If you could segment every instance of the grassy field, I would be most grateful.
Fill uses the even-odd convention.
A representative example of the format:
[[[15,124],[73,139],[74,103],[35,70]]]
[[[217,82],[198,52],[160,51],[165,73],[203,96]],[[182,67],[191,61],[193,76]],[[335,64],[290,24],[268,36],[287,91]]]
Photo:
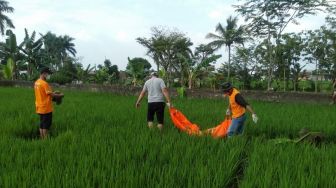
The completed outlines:
[[[34,94],[32,89],[8,88],[0,88],[0,115],[1,119],[0,130],[0,187],[275,187],[335,187],[334,173],[336,168],[336,147],[334,143],[336,136],[336,106],[309,104],[274,103],[250,101],[260,119],[257,125],[252,123],[250,116],[247,120],[244,135],[229,139],[216,140],[209,137],[195,137],[179,132],[174,128],[166,111],[164,131],[150,130],[146,127],[146,104],[144,100],[139,110],[134,108],[136,97],[130,96],[116,96],[112,94],[62,91],[66,94],[62,105],[55,106],[51,138],[44,140],[38,140],[38,128],[39,118],[34,111]],[[197,123],[203,129],[213,127],[223,120],[227,104],[226,100],[194,99],[175,100],[172,103],[193,122]],[[323,131],[326,135],[326,141],[319,147],[305,143],[295,144],[289,143],[278,145],[271,141],[276,138],[297,138],[299,130],[304,127],[314,131]]]

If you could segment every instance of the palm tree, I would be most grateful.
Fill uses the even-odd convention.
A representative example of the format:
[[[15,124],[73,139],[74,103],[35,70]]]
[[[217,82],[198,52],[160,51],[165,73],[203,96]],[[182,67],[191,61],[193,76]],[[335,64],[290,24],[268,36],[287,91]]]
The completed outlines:
[[[41,51],[41,52],[43,56],[42,60],[41,60],[43,64],[48,64],[49,66],[51,65],[56,71],[60,67],[61,61],[61,48],[62,44],[57,36],[49,31],[44,35],[41,34],[42,41],[43,43],[43,47],[44,47]]]
[[[74,38],[67,36],[68,35],[62,36],[57,36],[57,35],[50,32],[49,32],[44,35],[42,35],[42,38],[46,55],[46,61],[50,63],[55,66],[56,70],[57,70],[62,67],[63,67],[66,60],[69,59],[69,52],[74,58],[77,52],[75,48],[75,44],[73,42]]]
[[[63,36],[60,37],[60,38],[62,42],[62,55],[63,57],[68,56],[68,52],[69,53],[74,57],[75,57],[77,52],[75,48],[75,44],[73,42],[75,39],[67,35]]]
[[[13,28],[14,28],[14,25],[11,19],[3,13],[10,13],[14,12],[14,8],[9,6],[9,3],[7,1],[1,0],[0,1],[0,31],[2,35],[4,35],[6,27]]]
[[[244,35],[244,28],[241,26],[238,27],[237,24],[238,19],[235,17],[230,16],[227,20],[226,19],[227,24],[225,28],[219,23],[216,27],[216,31],[219,35],[211,33],[210,33],[206,35],[206,38],[213,39],[213,41],[209,43],[210,46],[216,48],[214,49],[219,49],[225,45],[228,49],[228,54],[229,58],[228,63],[228,82],[230,79],[230,73],[231,53],[231,46],[235,43],[239,44],[243,44],[244,40],[243,33]]]

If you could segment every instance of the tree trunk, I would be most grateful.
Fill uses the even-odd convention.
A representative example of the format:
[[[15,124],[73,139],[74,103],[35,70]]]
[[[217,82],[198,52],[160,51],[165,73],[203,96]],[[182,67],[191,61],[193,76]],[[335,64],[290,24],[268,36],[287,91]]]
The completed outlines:
[[[133,78],[133,82],[132,80],[133,83],[133,86],[136,87],[136,78]]]
[[[271,42],[271,38],[270,25],[268,25],[268,50],[269,60],[268,65],[269,63],[268,72],[268,77],[267,90],[270,90],[271,89],[272,75],[273,70],[271,69],[273,69],[272,54]],[[267,15],[267,20],[269,23],[269,18]]]
[[[227,77],[228,81],[230,81],[230,65],[231,57],[230,59],[231,53],[231,49],[229,45],[228,48],[228,53],[229,57],[228,58],[228,79]]]
[[[192,89],[192,78],[193,76],[191,72],[190,75],[188,77],[188,88],[191,89]]]
[[[16,62],[14,58],[12,58],[13,62],[13,69],[12,76],[11,80],[17,80],[18,76],[17,75],[17,67]]]
[[[319,76],[318,69],[318,60],[316,60],[316,72],[315,85],[315,93],[317,93],[317,88],[318,74]]]
[[[164,71],[165,71],[164,78],[163,78],[165,82],[167,85],[168,88],[169,86],[169,80],[168,67],[163,67]]]
[[[180,81],[181,87],[184,87],[184,80],[183,67],[182,62],[181,64],[181,70]]]
[[[284,93],[286,90],[286,76],[285,65],[284,67],[284,72],[283,70],[284,75],[283,73],[284,78],[283,76],[284,89]]]

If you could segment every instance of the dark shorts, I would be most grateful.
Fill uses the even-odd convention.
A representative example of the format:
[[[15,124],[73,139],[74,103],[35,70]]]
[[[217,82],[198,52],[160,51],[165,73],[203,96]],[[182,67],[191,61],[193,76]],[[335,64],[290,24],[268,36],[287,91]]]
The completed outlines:
[[[49,131],[50,126],[51,128],[52,120],[52,111],[51,113],[43,114],[39,114],[40,118],[40,129],[48,129]]]
[[[165,103],[163,102],[151,102],[153,103],[148,103],[147,120],[149,122],[153,122],[154,120],[154,116],[156,113],[157,120],[159,124],[163,124],[164,118],[164,113]]]

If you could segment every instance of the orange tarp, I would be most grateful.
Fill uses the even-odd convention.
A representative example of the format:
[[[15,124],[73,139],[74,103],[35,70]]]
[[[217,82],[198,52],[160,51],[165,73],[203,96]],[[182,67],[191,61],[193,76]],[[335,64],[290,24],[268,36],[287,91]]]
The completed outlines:
[[[180,130],[188,133],[189,134],[194,134],[198,135],[202,133],[201,132],[199,128],[196,124],[191,123],[184,115],[183,113],[176,109],[172,107],[168,109],[169,110],[172,121],[175,126],[176,127]]]
[[[175,108],[171,107],[170,109],[169,107],[170,116],[175,127],[176,127],[180,130],[186,132],[191,135],[197,135],[210,134],[212,137],[217,138],[222,138],[226,136],[227,132],[228,129],[231,123],[231,119],[227,117],[227,119],[217,126],[213,128],[205,130],[206,131],[201,131],[198,125],[191,122],[186,118],[184,114]]]
[[[222,123],[217,126],[216,127],[205,130],[204,132],[208,134],[211,134],[212,137],[217,138],[222,138],[226,136],[228,129],[231,123],[231,119],[227,118],[228,119],[225,119]]]

